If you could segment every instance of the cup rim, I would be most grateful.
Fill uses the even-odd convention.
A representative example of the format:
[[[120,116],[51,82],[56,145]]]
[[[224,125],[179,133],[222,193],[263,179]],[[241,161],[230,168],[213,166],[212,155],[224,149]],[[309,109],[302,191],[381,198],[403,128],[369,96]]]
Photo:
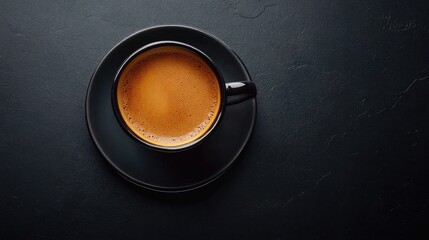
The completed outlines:
[[[215,130],[224,114],[226,103],[226,92],[225,83],[222,75],[212,60],[202,51],[195,47],[185,43],[177,41],[156,41],[143,46],[129,55],[119,68],[116,73],[112,87],[111,94],[111,100],[115,116],[123,130],[133,139],[141,143],[151,149],[163,152],[177,152],[187,150],[200,144]],[[164,146],[151,143],[138,136],[127,124],[123,118],[119,109],[119,105],[117,99],[117,90],[119,79],[127,65],[135,58],[147,51],[154,48],[162,47],[164,46],[173,46],[186,49],[198,55],[211,69],[214,72],[218,82],[220,91],[220,106],[215,120],[207,130],[199,137],[193,141],[185,144],[174,146]]]

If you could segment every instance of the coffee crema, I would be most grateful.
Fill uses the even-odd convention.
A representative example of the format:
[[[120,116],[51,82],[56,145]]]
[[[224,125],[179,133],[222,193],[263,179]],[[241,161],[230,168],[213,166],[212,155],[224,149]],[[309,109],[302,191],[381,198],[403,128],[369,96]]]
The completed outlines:
[[[154,145],[169,147],[180,146],[194,141],[206,133],[210,128],[216,119],[220,109],[221,93],[219,82],[213,70],[199,55],[185,48],[174,46],[161,46],[143,52],[128,63],[119,78],[117,86],[117,98],[119,110],[127,126],[140,138]]]

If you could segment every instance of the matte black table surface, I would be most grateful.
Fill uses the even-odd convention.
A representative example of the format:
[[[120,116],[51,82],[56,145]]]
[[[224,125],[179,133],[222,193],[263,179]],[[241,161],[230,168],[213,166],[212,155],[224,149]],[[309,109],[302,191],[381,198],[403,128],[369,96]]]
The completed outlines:
[[[0,7],[0,239],[418,239],[429,239],[429,4],[425,1],[316,1],[234,0],[212,1],[14,1],[2,0]],[[221,178],[201,189],[181,194],[159,194],[134,186],[122,178],[107,164],[91,140],[85,121],[85,96],[92,73],[105,54],[122,39],[139,30],[160,24],[183,24],[202,29],[220,38],[234,50],[242,59],[258,89],[256,123],[252,137],[235,164]]]

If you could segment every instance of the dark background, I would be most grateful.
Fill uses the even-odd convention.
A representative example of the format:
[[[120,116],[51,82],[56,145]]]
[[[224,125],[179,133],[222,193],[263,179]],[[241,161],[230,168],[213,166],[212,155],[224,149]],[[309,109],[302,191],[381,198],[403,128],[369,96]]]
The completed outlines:
[[[0,1],[0,239],[310,239],[415,239],[420,233],[424,240],[429,238],[429,3],[425,1],[345,1],[341,0],[269,1],[246,0],[236,1],[63,1]],[[229,44],[243,60],[258,88],[258,115],[252,138],[234,166],[225,175],[205,188],[185,194],[168,195],[155,193],[135,187],[124,180],[107,165],[92,142],[86,126],[84,106],[86,90],[92,73],[100,60],[119,41],[138,30],[160,24],[185,24],[210,32]]]

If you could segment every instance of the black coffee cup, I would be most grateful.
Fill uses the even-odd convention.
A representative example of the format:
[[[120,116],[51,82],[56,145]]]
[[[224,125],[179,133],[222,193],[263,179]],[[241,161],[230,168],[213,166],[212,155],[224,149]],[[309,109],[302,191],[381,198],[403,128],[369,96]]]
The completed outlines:
[[[111,99],[115,115],[120,125],[130,137],[150,148],[157,151],[170,152],[175,152],[189,149],[203,142],[216,128],[221,123],[225,108],[229,105],[237,104],[256,97],[257,90],[255,85],[252,81],[235,82],[225,83],[221,73],[216,66],[216,64],[202,51],[188,44],[175,41],[158,41],[146,45],[134,52],[126,59],[118,70],[113,83],[111,94]],[[118,83],[122,73],[128,64],[139,55],[149,50],[165,46],[170,46],[182,48],[192,52],[196,54],[209,66],[216,76],[219,85],[220,93],[220,107],[213,122],[204,132],[201,136],[191,142],[176,146],[165,146],[152,143],[147,141],[139,136],[128,126],[119,109],[118,98]]]

